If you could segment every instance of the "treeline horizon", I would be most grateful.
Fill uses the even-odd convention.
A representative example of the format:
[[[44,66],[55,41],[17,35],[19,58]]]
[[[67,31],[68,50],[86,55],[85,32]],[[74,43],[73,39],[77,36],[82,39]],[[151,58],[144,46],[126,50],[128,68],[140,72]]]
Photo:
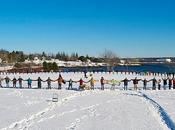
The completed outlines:
[[[30,53],[28,54],[23,51],[8,51],[4,49],[0,49],[0,57],[2,60],[7,62],[8,63],[24,62],[24,61],[28,59],[30,60],[34,60],[35,57],[38,57],[41,61],[44,57],[46,61],[47,60],[56,59],[63,61],[77,61],[79,60],[83,62],[87,62],[89,60],[93,62],[102,62],[104,61],[103,58],[96,57],[92,57],[88,55],[80,55],[76,52],[70,54],[63,51],[64,52],[51,53],[47,53],[43,51],[42,53]]]
[[[57,59],[63,61],[79,61],[86,62],[89,60],[96,63],[106,62],[109,63],[113,62],[117,63],[121,62],[118,60],[125,60],[134,62],[138,61],[142,62],[147,61],[155,61],[155,59],[171,58],[174,62],[175,61],[175,57],[146,57],[128,58],[121,58],[116,55],[116,53],[110,50],[106,50],[100,55],[102,56],[97,57],[86,55],[81,55],[76,52],[70,54],[63,51],[64,52],[51,53],[47,53],[43,51],[42,53],[30,53],[28,54],[23,51],[8,51],[4,49],[0,49],[0,58],[1,58],[3,62],[8,63],[12,63],[23,62],[27,59],[32,60],[34,60],[35,57],[37,57],[41,60],[42,60],[44,56],[45,60]]]

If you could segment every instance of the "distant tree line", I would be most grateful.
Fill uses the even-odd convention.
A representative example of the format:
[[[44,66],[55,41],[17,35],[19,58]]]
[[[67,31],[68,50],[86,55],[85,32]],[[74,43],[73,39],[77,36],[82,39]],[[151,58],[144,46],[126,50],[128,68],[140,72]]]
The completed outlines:
[[[87,55],[85,56],[77,54],[79,53],[74,53],[70,54],[63,52],[59,52],[56,54],[48,53],[44,52],[40,53],[36,53],[26,54],[22,51],[14,51],[10,52],[6,50],[2,49],[0,51],[0,58],[6,63],[21,63],[25,61],[26,59],[33,60],[34,60],[35,57],[37,57],[42,60],[44,58],[46,59],[44,60],[58,59],[62,61],[79,61],[79,60],[83,62],[87,62],[89,60],[96,63],[104,62],[104,58],[102,57],[98,58],[100,57],[91,57]]]
[[[10,52],[2,49],[0,51],[0,58],[4,61],[6,61],[6,63],[13,63],[20,62],[24,62],[27,57],[27,55],[26,55],[21,51],[14,51]]]

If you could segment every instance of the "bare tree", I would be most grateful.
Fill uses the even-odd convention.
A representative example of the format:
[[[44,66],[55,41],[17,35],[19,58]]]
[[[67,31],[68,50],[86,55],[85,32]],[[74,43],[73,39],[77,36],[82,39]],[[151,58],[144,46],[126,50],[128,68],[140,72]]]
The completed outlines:
[[[113,67],[117,65],[120,61],[119,57],[116,55],[116,53],[111,50],[105,50],[102,54],[101,56],[104,60],[105,64],[106,62],[109,68],[109,71],[113,71]]]

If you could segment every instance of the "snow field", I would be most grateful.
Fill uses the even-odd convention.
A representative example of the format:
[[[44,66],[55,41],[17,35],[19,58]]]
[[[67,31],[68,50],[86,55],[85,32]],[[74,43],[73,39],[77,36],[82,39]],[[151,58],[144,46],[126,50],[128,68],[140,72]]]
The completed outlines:
[[[68,84],[64,85],[62,90],[52,89],[53,90],[40,89],[28,89],[0,88],[0,129],[5,130],[93,130],[105,130],[107,129],[114,130],[118,129],[123,130],[167,130],[169,129],[174,130],[175,113],[174,111],[175,105],[174,101],[175,97],[174,94],[174,90],[149,91],[122,91],[123,84],[116,87],[119,88],[114,91],[107,89],[104,91],[99,90],[81,91],[66,90]],[[155,76],[146,76],[132,75],[101,73],[92,74],[94,78],[99,80],[102,76],[108,80],[112,79],[121,80],[125,78],[132,79],[136,77],[141,78],[145,78],[150,79]],[[58,73],[41,73],[39,74],[25,74],[19,75],[24,79],[30,77],[33,79],[37,79],[39,76],[43,79],[47,79],[48,76],[54,79],[58,78]],[[65,80],[69,80],[71,78],[74,80],[78,80],[82,78],[87,81],[90,79],[84,79],[83,73],[62,73],[62,75]],[[52,102],[52,97],[54,93],[58,93],[58,102]],[[11,78],[18,78],[19,74],[13,75],[8,75]],[[96,81],[96,88],[100,88],[100,83]],[[57,83],[52,83],[53,88],[57,88]],[[43,88],[47,87],[47,83],[43,83]],[[33,87],[36,87],[36,82],[33,82]],[[133,87],[132,83],[130,83],[129,88]],[[142,88],[142,83],[139,83],[139,87]],[[152,84],[150,83],[147,85],[151,88]],[[79,84],[74,84],[75,89]],[[106,85],[106,89],[110,87],[110,85]],[[27,87],[25,81],[24,83],[24,87]],[[1,77],[7,76],[5,75],[1,75]],[[156,77],[158,79],[162,77]]]

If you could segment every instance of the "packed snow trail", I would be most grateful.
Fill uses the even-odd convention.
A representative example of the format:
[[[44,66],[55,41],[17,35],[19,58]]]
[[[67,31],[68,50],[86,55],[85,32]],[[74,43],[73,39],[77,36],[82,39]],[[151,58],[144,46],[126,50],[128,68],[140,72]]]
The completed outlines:
[[[165,90],[167,91],[162,90],[160,91],[148,91],[142,92],[145,94],[150,98],[159,104],[164,110],[167,114],[168,116],[174,123],[175,125],[175,101],[174,103],[175,99],[175,91],[173,90]]]
[[[167,129],[165,125],[160,123],[152,113],[149,108],[140,98],[135,96],[127,95],[122,91],[86,91],[77,96],[76,96],[70,100],[60,106],[55,107],[52,111],[47,112],[35,119],[30,123],[26,125],[24,124],[20,127],[15,129],[19,129],[26,130],[24,129],[35,130],[40,129],[45,130],[50,129],[55,130],[59,129],[60,130],[91,130],[89,129],[98,130],[103,130],[107,129],[114,130],[118,129],[123,130],[129,129],[134,130],[160,130]],[[136,93],[134,92],[128,92],[131,93]]]
[[[150,103],[151,103],[155,110],[156,109],[157,110],[156,114],[159,114],[160,118],[160,122],[166,124],[169,129],[174,130],[175,130],[175,124],[171,118],[167,113],[162,106],[152,99],[145,94],[141,92],[138,93],[141,94],[145,100]]]

